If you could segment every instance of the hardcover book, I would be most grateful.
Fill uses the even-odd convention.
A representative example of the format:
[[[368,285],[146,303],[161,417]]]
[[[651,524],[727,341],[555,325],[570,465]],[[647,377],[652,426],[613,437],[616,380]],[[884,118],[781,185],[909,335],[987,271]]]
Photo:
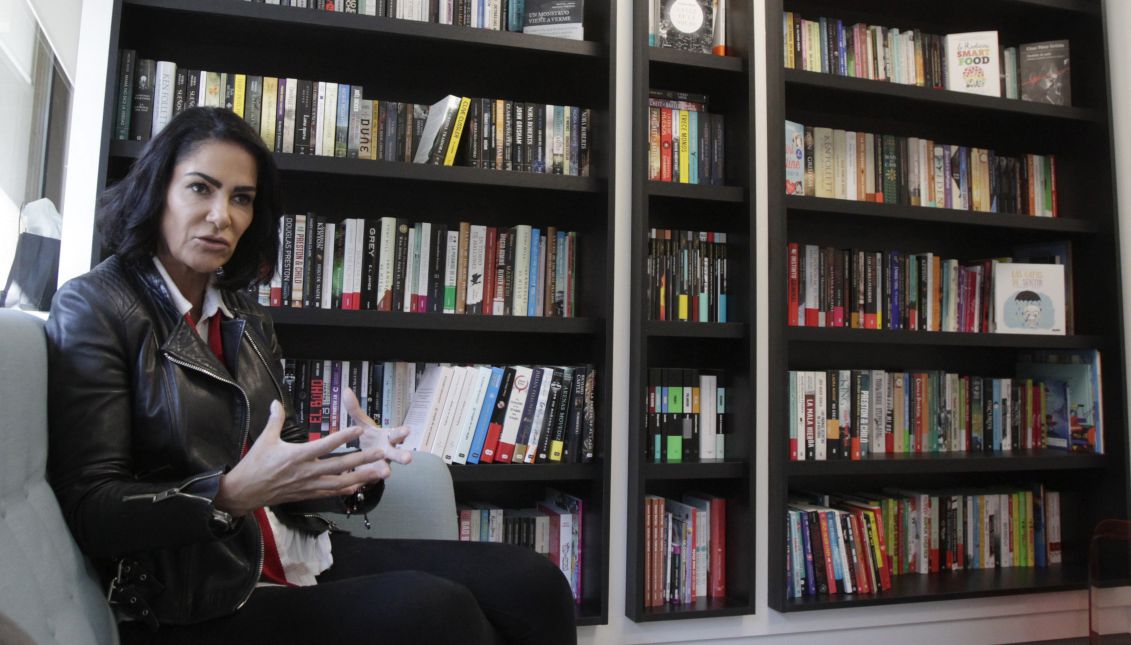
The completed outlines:
[[[947,79],[947,89],[957,91],[997,97],[1001,96],[1000,67],[997,31],[985,31],[952,34],[946,35]]]
[[[583,23],[584,7],[584,0],[525,0],[522,33],[541,35],[576,40],[584,40],[584,27]]]
[[[1022,100],[1058,105],[1071,105],[1070,47],[1068,40],[1054,40],[1020,45],[1018,55],[1020,94]]]
[[[711,53],[714,43],[714,0],[663,0],[661,11],[658,36],[660,46],[702,53]]]
[[[1063,265],[1044,264],[1000,263],[995,265],[993,274],[994,306],[997,333],[1065,335],[1065,274]]]

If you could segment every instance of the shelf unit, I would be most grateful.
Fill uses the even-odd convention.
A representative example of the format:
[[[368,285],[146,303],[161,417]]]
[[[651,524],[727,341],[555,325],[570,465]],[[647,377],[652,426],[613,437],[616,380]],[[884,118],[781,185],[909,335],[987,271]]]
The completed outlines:
[[[390,162],[278,154],[284,212],[313,212],[333,218],[391,216],[454,225],[463,219],[490,226],[551,225],[578,231],[577,318],[532,318],[286,309],[271,309],[281,344],[290,358],[403,360],[509,364],[593,364],[598,373],[596,461],[590,464],[453,466],[451,470],[459,501],[483,500],[508,508],[531,507],[549,485],[585,499],[582,600],[576,611],[579,626],[607,623],[612,335],[612,287],[605,277],[613,262],[613,244],[616,3],[611,0],[585,2],[585,41],[293,8],[234,0],[116,0],[114,5],[99,174],[102,187],[122,178],[144,144],[112,140],[120,49],[135,49],[141,57],[172,61],[191,68],[360,84],[366,97],[431,104],[443,95],[482,96],[592,108],[591,177],[576,177]],[[97,235],[93,257],[103,257]]]
[[[1128,475],[1119,253],[1116,230],[1105,28],[1098,0],[958,0],[946,3],[908,3],[897,0],[862,0],[849,6],[834,0],[767,0],[766,9],[768,59],[769,187],[769,375],[770,383],[768,605],[783,612],[953,599],[1084,588],[1088,536],[1099,518],[1128,516]],[[787,378],[790,370],[863,368],[884,369],[926,368],[1009,376],[1020,350],[1094,348],[1102,350],[1106,455],[1081,455],[1041,449],[1000,455],[962,454],[886,455],[860,461],[793,462],[789,459]],[[875,490],[882,486],[912,485],[923,488],[1040,481],[1061,492],[1064,564],[1044,569],[997,569],[894,577],[892,590],[883,593],[793,598],[786,596],[786,505],[790,488],[826,491]],[[931,250],[967,259],[1007,254],[1016,242],[1071,240],[1074,256],[1075,336],[1055,337],[787,327],[787,242],[876,249]],[[929,138],[949,143],[988,147],[1013,153],[1056,153],[1061,218],[1053,219],[785,195],[783,153],[785,119],[810,125]],[[785,9],[814,20],[822,16],[940,34],[997,29],[1004,44],[1068,38],[1071,44],[1074,106],[1054,106],[784,69],[782,28]]]
[[[754,273],[754,69],[753,2],[742,0],[727,3],[728,55],[724,57],[648,46],[648,3],[634,2],[633,35],[631,290],[631,332],[629,372],[628,540],[626,586],[626,614],[632,621],[643,622],[751,614],[755,611],[754,535],[755,531],[753,368]],[[646,494],[677,498],[692,490],[726,497],[726,598],[703,598],[692,604],[646,607],[644,590],[646,540],[644,502]],[[679,463],[654,463],[645,456],[644,395],[649,368],[661,367],[724,370],[728,409],[725,458]],[[648,237],[650,228],[726,232],[728,258],[728,323],[705,323],[649,320],[646,307]],[[707,94],[709,111],[725,115],[725,179],[721,186],[648,181],[648,102],[650,89]]]

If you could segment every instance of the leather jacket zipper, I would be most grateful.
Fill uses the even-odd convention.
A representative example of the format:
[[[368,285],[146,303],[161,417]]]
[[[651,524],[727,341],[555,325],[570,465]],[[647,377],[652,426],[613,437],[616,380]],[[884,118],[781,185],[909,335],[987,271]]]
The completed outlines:
[[[249,435],[251,410],[249,397],[244,389],[237,383],[201,366],[193,364],[175,357],[168,352],[164,352],[165,357],[172,362],[183,367],[202,373],[215,379],[235,387],[243,396],[245,407],[243,437],[240,443],[241,447],[247,443]],[[237,605],[235,610],[242,608],[250,598],[262,574],[265,546],[261,530],[257,531],[259,538],[259,556],[253,583],[242,600]],[[257,348],[255,353],[259,353]]]

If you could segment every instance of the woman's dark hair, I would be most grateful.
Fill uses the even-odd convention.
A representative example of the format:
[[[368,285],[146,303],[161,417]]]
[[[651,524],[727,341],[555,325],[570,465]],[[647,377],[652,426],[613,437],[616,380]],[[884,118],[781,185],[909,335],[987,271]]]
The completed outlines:
[[[218,286],[230,289],[242,288],[253,282],[265,283],[274,275],[279,243],[277,228],[280,206],[277,170],[273,157],[257,133],[240,117],[230,110],[212,107],[192,107],[175,116],[147,145],[124,179],[103,192],[98,201],[97,222],[105,247],[126,261],[146,260],[157,251],[167,192],[176,164],[206,141],[224,141],[240,146],[252,156],[257,166],[257,182],[252,221],[240,240],[233,254],[218,276]]]

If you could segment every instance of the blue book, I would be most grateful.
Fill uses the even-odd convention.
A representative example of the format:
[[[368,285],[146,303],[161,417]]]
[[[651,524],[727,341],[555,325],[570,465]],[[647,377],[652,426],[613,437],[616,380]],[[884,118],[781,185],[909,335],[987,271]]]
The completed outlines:
[[[890,313],[886,318],[888,322],[888,329],[903,329],[902,319],[903,313],[901,305],[902,301],[902,254],[898,251],[892,251],[889,256],[890,260],[890,269],[891,273],[889,282],[892,286]]]
[[[507,4],[508,8],[507,24],[506,27],[508,31],[517,32],[523,31],[524,23],[524,0],[509,0]]]
[[[489,425],[489,424],[499,391],[504,370],[499,367],[491,367],[492,371],[485,396],[477,422],[476,428],[467,460],[467,464],[478,464]]]
[[[844,27],[842,20],[837,19],[836,24],[838,55],[838,69],[836,73],[843,76],[848,76],[847,59],[847,52],[846,39]]]
[[[801,534],[803,549],[805,556],[805,566],[806,578],[808,582],[806,586],[808,594],[812,596],[817,595],[817,587],[814,569],[813,552],[809,537],[809,522],[808,513],[800,510],[799,514],[801,521]]]
[[[335,117],[335,146],[333,155],[337,157],[347,157],[351,87],[347,84],[339,84],[337,97],[338,99]]]
[[[531,233],[530,252],[528,297],[527,304],[527,316],[535,316],[537,308],[537,288],[539,272],[540,240],[540,229],[532,226]]]
[[[836,513],[832,511],[822,511],[822,515],[828,526],[829,536],[834,572],[834,578],[839,581],[843,581],[844,577],[844,573],[841,563],[841,542],[839,538],[839,523],[836,519]],[[844,587],[838,586],[838,591],[844,593]]]

